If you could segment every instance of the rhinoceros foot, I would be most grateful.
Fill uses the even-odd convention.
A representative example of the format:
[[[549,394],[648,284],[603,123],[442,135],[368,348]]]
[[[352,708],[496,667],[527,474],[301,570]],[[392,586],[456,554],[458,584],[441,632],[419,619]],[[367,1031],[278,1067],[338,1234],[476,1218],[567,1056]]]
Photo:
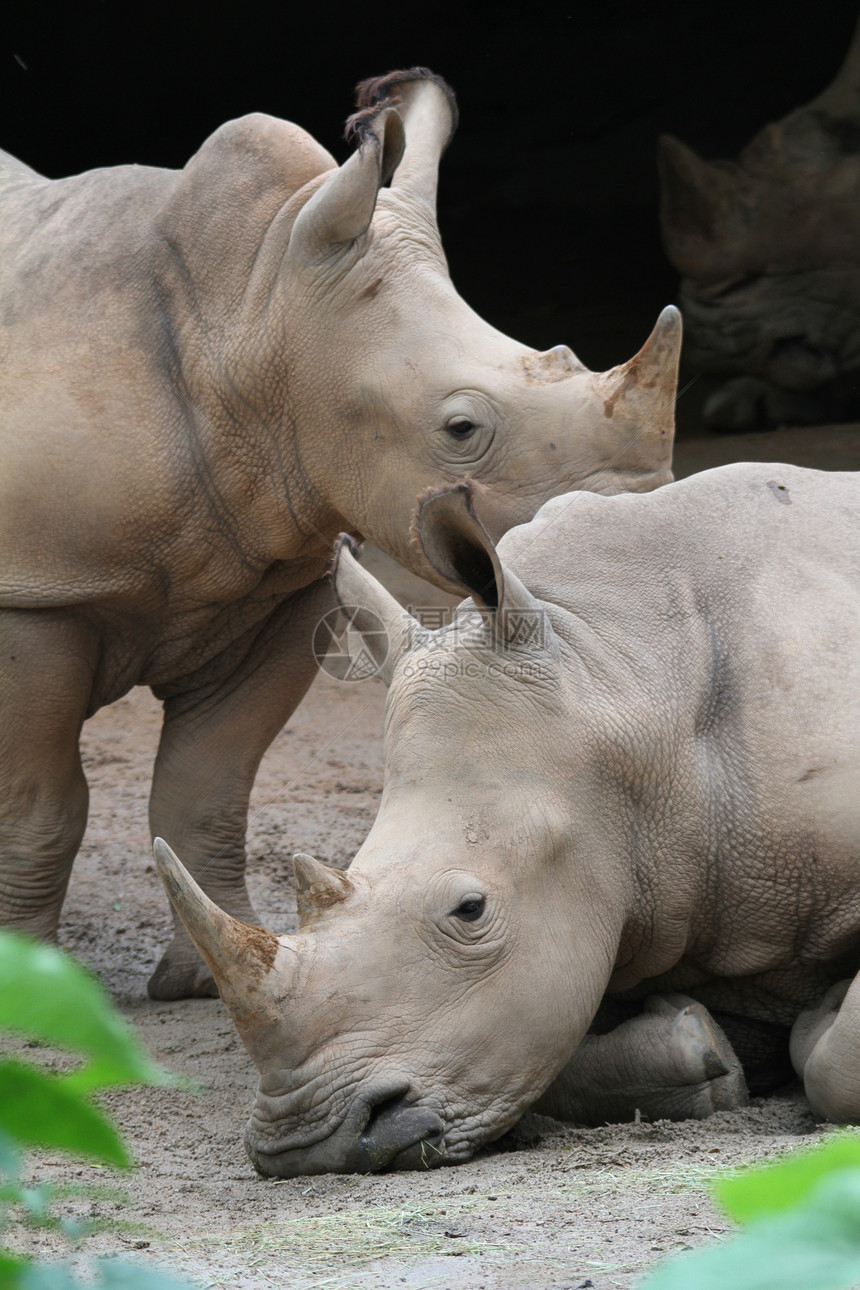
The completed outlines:
[[[218,988],[209,970],[196,955],[193,959],[186,954],[181,957],[171,945],[162,957],[148,983],[148,994],[152,999],[166,1001],[195,997],[219,997]]]
[[[649,1118],[703,1119],[720,1110],[731,1110],[748,1104],[749,1096],[741,1064],[725,1034],[704,1006],[682,995],[653,995],[645,1004],[645,1015],[666,1020],[668,1026],[663,1035],[665,1050],[652,1072],[653,1088],[649,1101]]]

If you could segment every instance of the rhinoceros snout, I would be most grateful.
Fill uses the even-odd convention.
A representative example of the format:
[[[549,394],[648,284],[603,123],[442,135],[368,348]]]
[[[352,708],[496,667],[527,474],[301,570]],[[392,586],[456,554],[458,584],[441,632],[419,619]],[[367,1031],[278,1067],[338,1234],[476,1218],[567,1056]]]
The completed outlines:
[[[253,1120],[245,1140],[250,1159],[261,1176],[282,1178],[331,1172],[368,1173],[386,1169],[427,1169],[443,1162],[442,1141],[445,1126],[439,1115],[429,1107],[416,1105],[407,1085],[387,1083],[358,1091],[342,1123],[328,1136],[314,1143],[313,1126],[307,1125],[311,1145],[279,1149],[267,1134],[263,1140],[255,1131]],[[301,1135],[292,1130],[291,1141]]]
[[[402,1097],[388,1098],[374,1108],[371,1117],[359,1138],[357,1146],[357,1157],[365,1162],[360,1171],[374,1172],[382,1168],[411,1169],[429,1168],[440,1162],[442,1157],[439,1147],[445,1127],[439,1116],[429,1108],[411,1105]]]

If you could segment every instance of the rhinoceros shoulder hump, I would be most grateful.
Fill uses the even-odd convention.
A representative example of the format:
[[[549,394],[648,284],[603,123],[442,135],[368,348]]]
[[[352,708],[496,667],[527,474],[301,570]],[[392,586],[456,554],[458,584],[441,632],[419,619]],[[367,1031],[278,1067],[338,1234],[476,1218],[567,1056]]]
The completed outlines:
[[[226,122],[207,139],[185,168],[188,175],[199,181],[210,174],[213,182],[221,185],[240,178],[245,182],[253,175],[261,186],[276,186],[284,199],[321,173],[336,166],[335,158],[306,131],[297,125],[263,113],[255,112]]]
[[[44,178],[37,171],[6,151],[0,149],[0,184],[8,179],[34,178],[39,179]]]

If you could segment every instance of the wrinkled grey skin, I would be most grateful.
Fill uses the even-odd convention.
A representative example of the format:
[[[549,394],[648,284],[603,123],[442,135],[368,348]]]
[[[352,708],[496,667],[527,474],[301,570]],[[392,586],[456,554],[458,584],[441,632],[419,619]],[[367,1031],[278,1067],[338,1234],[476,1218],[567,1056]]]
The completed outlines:
[[[367,635],[390,689],[386,716],[384,792],[376,822],[345,875],[305,856],[296,859],[300,931],[247,949],[245,929],[207,902],[166,846],[157,843],[158,862],[172,899],[209,963],[261,1077],[246,1141],[254,1163],[267,1176],[460,1162],[507,1129],[528,1105],[599,1123],[616,1115],[702,1115],[746,1100],[741,1062],[762,1089],[783,1079],[789,1053],[816,1113],[840,1121],[860,1120],[860,838],[860,476],[755,464],[713,470],[646,496],[560,496],[493,547],[462,488],[425,501],[418,523],[421,544],[446,585],[470,593],[486,613],[462,606],[451,629],[424,634],[343,547],[334,573],[338,596],[383,618],[392,645],[387,657]]]
[[[212,894],[234,915],[256,922],[244,883],[244,838],[248,798],[261,755],[300,701],[315,673],[313,626],[333,604],[326,572],[332,542],[341,529],[365,535],[418,574],[434,574],[408,538],[416,499],[425,490],[471,476],[480,490],[489,528],[498,536],[565,488],[650,489],[670,479],[674,389],[680,333],[677,311],[667,310],[641,354],[608,373],[589,373],[565,345],[538,355],[488,326],[457,296],[448,275],[435,219],[436,167],[455,120],[452,93],[429,74],[391,78],[367,92],[358,128],[361,148],[341,167],[301,128],[263,115],[244,117],[217,130],[181,172],[126,165],[52,182],[0,153],[0,923],[52,937],[86,819],[88,794],[77,745],[83,719],[141,683],[166,702],[150,805],[152,828],[171,837]],[[215,991],[211,978],[179,925],[149,987],[161,999]]]
[[[682,275],[681,304],[687,328],[685,358],[695,370],[731,378],[705,403],[705,420],[719,429],[742,430],[787,423],[808,424],[854,419],[860,412],[860,180],[860,28],[836,80],[817,99],[760,132],[734,161],[706,162],[673,137],[661,138],[658,156],[662,190],[661,219],[666,254]]]

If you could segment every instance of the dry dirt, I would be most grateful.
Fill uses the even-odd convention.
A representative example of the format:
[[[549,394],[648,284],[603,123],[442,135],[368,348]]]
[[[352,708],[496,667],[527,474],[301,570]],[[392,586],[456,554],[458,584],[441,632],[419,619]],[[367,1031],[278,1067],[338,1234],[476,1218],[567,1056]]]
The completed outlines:
[[[65,905],[60,942],[99,975],[160,1063],[199,1082],[197,1093],[165,1088],[119,1091],[108,1099],[139,1167],[125,1178],[49,1156],[33,1162],[34,1177],[97,1186],[97,1192],[59,1206],[108,1224],[85,1239],[73,1258],[80,1264],[93,1254],[115,1254],[173,1266],[204,1286],[317,1288],[450,1287],[493,1290],[632,1286],[645,1269],[666,1253],[720,1237],[729,1227],[707,1199],[707,1183],[720,1169],[769,1156],[820,1132],[797,1090],[704,1123],[623,1125],[584,1130],[529,1116],[509,1140],[466,1165],[425,1174],[259,1181],[245,1159],[240,1140],[256,1078],[220,1001],[149,1002],[144,985],[168,936],[168,907],[149,859],[146,801],[160,710],[147,691],[137,690],[87,723],[83,750],[91,788],[90,824]],[[299,849],[341,866],[349,862],[374,817],[381,782],[383,687],[375,681],[344,685],[322,675],[265,759],[255,788],[249,832],[250,883],[255,901],[271,927],[284,931],[295,925],[290,856]],[[846,427],[691,440],[678,446],[678,474],[740,458],[790,460],[833,468],[860,469],[860,427]],[[438,596],[374,553],[371,565],[408,604],[432,603]],[[55,1237],[18,1228],[12,1235],[16,1246],[53,1255],[62,1248]]]

